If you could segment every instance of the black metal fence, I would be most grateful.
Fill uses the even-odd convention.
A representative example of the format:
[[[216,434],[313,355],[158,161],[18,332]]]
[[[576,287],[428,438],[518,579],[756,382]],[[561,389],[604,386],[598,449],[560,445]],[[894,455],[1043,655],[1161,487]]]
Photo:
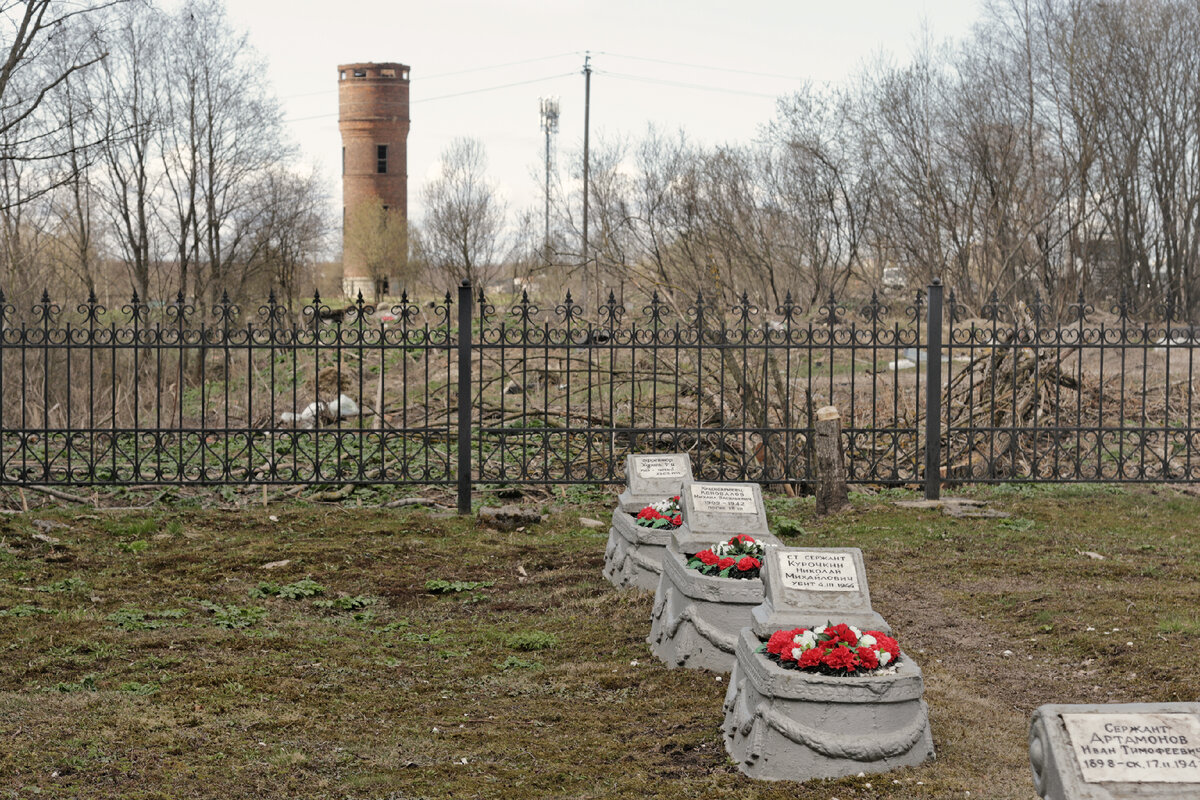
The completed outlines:
[[[480,484],[620,483],[625,453],[689,451],[699,476],[716,480],[748,480],[803,489],[813,480],[812,426],[817,408],[832,403],[840,409],[850,480],[858,484],[923,485],[931,496],[946,482],[1056,481],[1196,481],[1195,329],[1177,322],[1168,303],[1154,322],[1132,320],[1123,302],[1102,315],[1081,298],[1060,321],[1038,299],[1004,308],[995,298],[972,315],[937,283],[892,307],[876,298],[851,309],[832,298],[812,309],[788,299],[774,310],[759,309],[746,298],[722,309],[700,296],[681,309],[656,296],[632,311],[613,299],[586,310],[570,298],[543,309],[526,297],[501,310],[468,286],[424,308],[405,299],[392,307],[331,309],[317,298],[294,315],[272,299],[248,314],[226,299],[204,314],[181,298],[157,308],[136,299],[112,311],[91,300],[65,310],[46,296],[24,315],[0,298],[0,485],[403,484],[457,486],[461,507]]]

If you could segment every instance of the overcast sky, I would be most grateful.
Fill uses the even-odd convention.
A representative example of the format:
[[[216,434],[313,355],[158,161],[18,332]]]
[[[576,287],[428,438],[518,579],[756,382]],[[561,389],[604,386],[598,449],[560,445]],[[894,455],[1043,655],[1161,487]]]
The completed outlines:
[[[473,136],[485,144],[490,175],[514,210],[540,206],[544,139],[539,126],[539,97],[558,96],[562,115],[555,149],[565,178],[568,156],[579,151],[583,136],[585,50],[592,55],[591,136],[640,138],[650,123],[701,142],[748,142],[773,115],[775,99],[805,82],[841,84],[881,53],[903,63],[926,28],[935,40],[962,38],[981,13],[980,0],[858,0],[842,3],[801,0],[668,0],[429,0],[405,3],[375,0],[229,0],[229,14],[269,63],[269,77],[283,105],[288,130],[308,161],[320,164],[328,178],[332,204],[340,208],[340,139],[337,128],[337,64],[369,61],[397,61],[411,66],[411,128],[408,142],[410,218],[421,217],[420,188],[436,172],[438,155],[454,137]]]

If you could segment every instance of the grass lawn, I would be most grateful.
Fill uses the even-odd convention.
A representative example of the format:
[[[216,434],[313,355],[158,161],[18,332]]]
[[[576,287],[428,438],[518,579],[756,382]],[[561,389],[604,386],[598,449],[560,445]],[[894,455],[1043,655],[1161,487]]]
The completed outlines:
[[[531,529],[511,534],[476,528],[473,521],[418,512],[290,505],[237,513],[186,509],[110,514],[77,507],[0,518],[0,798],[527,798],[967,798],[1034,798],[1025,743],[1030,712],[1047,702],[1185,701],[1200,698],[1200,535],[1200,501],[1167,488],[1087,488],[975,490],[1012,518],[957,520],[932,511],[897,509],[891,501],[908,495],[855,496],[854,510],[818,521],[811,500],[768,499],[773,529],[789,544],[862,547],[874,603],[922,667],[938,759],[920,768],[828,782],[768,784],[747,780],[727,760],[719,732],[726,681],[710,672],[665,669],[646,649],[652,594],[615,591],[600,575],[608,529],[582,527],[578,510],[554,512]],[[610,516],[611,500],[581,508],[585,516]]]

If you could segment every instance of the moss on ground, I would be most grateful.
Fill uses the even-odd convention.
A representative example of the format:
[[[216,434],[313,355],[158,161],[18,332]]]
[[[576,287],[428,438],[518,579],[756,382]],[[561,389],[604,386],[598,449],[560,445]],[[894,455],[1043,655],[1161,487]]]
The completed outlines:
[[[616,798],[721,796],[731,798],[991,798],[1033,798],[1025,740],[1030,712],[1044,702],[1188,701],[1200,695],[1195,655],[1200,650],[1198,500],[1167,489],[1023,488],[974,492],[1014,515],[1008,519],[959,519],[894,507],[898,493],[854,497],[853,511],[817,520],[811,501],[770,498],[771,519],[789,544],[862,547],[875,605],[924,669],[938,761],[919,768],[829,782],[766,785],[741,777],[724,753],[718,729],[725,682],[713,673],[665,669],[646,650],[652,594],[615,591],[600,575],[607,532],[581,526],[575,513],[556,513],[524,532],[496,534],[465,520],[420,512],[290,506],[236,513],[192,510],[114,514],[69,509],[0,519],[0,797]]]

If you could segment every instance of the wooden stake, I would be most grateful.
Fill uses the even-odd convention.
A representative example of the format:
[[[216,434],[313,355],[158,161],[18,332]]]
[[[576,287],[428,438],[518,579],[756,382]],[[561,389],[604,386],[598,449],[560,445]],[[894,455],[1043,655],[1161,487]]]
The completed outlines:
[[[833,406],[824,406],[817,411],[814,425],[818,483],[816,498],[817,514],[823,515],[840,511],[849,508],[846,467],[841,432],[841,420],[839,410]]]

